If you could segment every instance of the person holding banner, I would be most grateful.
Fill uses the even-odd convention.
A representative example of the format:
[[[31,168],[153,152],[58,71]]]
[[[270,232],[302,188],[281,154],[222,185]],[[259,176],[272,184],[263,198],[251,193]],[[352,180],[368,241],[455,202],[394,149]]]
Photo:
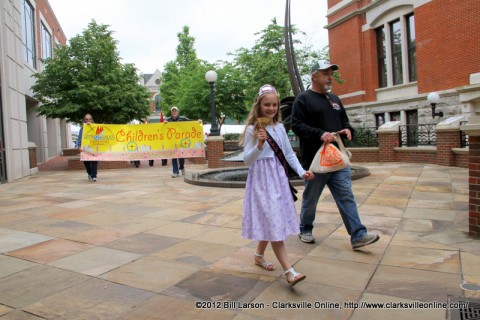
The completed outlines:
[[[134,167],[138,168],[140,165],[140,160],[135,160],[130,162],[136,166]],[[150,167],[154,165],[154,160],[152,159],[147,160],[149,161],[149,165]],[[149,122],[145,119],[141,119],[141,123],[146,124]]]
[[[172,161],[172,165],[173,173],[172,178],[176,178],[179,177],[179,171],[181,171],[183,176],[184,174],[185,176],[185,169],[184,167],[185,163],[185,159],[183,158],[173,158]],[[191,120],[186,117],[182,116],[179,115],[179,111],[178,107],[174,106],[171,109],[171,116],[166,119],[166,122],[183,121],[187,121]]]
[[[96,182],[97,180],[97,175],[98,161],[83,161],[85,167],[87,172],[89,182],[90,181]],[[82,152],[85,150],[82,147],[82,146],[83,125],[79,131],[76,147]],[[94,123],[93,118],[90,114],[86,114],[83,119],[83,123],[85,124],[89,124]]]
[[[164,115],[162,111],[160,111],[160,123],[164,123],[165,122]],[[161,162],[162,166],[166,166],[168,162],[168,160],[166,159],[162,159]],[[153,166],[153,161],[152,159],[151,166]]]

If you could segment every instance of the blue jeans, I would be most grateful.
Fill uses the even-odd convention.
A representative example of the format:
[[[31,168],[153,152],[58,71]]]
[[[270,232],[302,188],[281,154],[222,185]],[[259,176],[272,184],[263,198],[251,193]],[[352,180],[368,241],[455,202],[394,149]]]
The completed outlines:
[[[173,173],[175,174],[179,174],[179,170],[184,170],[184,165],[185,161],[184,158],[177,158],[179,159],[174,158],[172,159]]]
[[[316,211],[317,203],[326,184],[329,188],[338,208],[347,231],[351,238],[351,243],[356,242],[367,233],[366,227],[361,223],[355,199],[352,191],[351,168],[346,168],[335,172],[320,174],[316,173],[314,179],[305,182],[305,188],[303,195],[300,218],[300,231],[303,233],[312,232]]]

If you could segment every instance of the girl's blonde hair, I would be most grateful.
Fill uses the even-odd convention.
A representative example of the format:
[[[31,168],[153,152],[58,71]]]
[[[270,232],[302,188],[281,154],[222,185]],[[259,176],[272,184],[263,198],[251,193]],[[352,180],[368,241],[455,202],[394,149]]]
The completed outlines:
[[[272,93],[276,95],[278,102],[278,111],[272,120],[274,124],[278,123],[281,119],[280,112],[280,99],[276,90],[272,85],[266,84],[260,88],[258,94],[257,94],[253,103],[253,106],[247,118],[244,132],[241,135],[239,141],[239,145],[244,145],[246,131],[249,125],[254,125],[254,135],[256,138],[259,128],[257,119],[263,116],[261,112],[261,102],[264,96]]]

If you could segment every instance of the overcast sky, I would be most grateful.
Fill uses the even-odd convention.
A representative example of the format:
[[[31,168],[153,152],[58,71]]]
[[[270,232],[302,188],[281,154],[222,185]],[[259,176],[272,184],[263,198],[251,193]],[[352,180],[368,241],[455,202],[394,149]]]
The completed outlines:
[[[112,0],[83,0],[79,2],[68,0],[48,0],[66,36],[70,38],[82,33],[92,18],[99,24],[110,25],[110,30],[114,31],[113,37],[118,41],[118,49],[123,63],[134,63],[141,73],[153,73],[157,69],[162,71],[165,63],[176,58],[177,35],[185,25],[189,26],[191,36],[195,37],[195,47],[198,58],[213,63],[218,60],[230,60],[226,53],[233,52],[242,47],[251,48],[258,37],[253,34],[266,28],[273,18],[277,18],[277,24],[284,26],[285,0]],[[327,0],[291,0],[291,22],[308,35],[299,39],[304,43],[308,43],[319,50],[328,44],[328,34],[324,28],[326,24]]]

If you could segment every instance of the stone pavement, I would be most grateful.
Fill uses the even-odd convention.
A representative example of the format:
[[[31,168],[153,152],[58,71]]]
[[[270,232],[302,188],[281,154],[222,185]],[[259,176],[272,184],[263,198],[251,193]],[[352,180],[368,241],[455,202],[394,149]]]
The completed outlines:
[[[331,195],[326,190],[319,204],[314,232],[317,242],[313,244],[302,243],[295,235],[287,240],[287,249],[297,271],[307,274],[307,279],[292,288],[288,286],[270,247],[266,257],[277,265],[277,271],[268,272],[253,264],[256,243],[241,238],[241,215],[244,190],[196,186],[185,183],[181,178],[171,179],[171,167],[148,167],[144,161],[139,169],[100,170],[97,183],[89,182],[84,171],[45,171],[16,182],[0,185],[0,319],[233,319],[237,320],[258,319],[446,319],[446,310],[442,308],[390,309],[361,308],[363,302],[446,302],[449,296],[479,298],[480,292],[463,290],[460,283],[480,284],[480,240],[468,236],[468,173],[466,169],[418,164],[394,163],[363,163],[370,171],[370,176],[354,181],[354,190],[363,222],[371,232],[381,233],[380,241],[359,251],[351,250],[348,236]],[[187,164],[187,172],[207,171],[207,166]]]

